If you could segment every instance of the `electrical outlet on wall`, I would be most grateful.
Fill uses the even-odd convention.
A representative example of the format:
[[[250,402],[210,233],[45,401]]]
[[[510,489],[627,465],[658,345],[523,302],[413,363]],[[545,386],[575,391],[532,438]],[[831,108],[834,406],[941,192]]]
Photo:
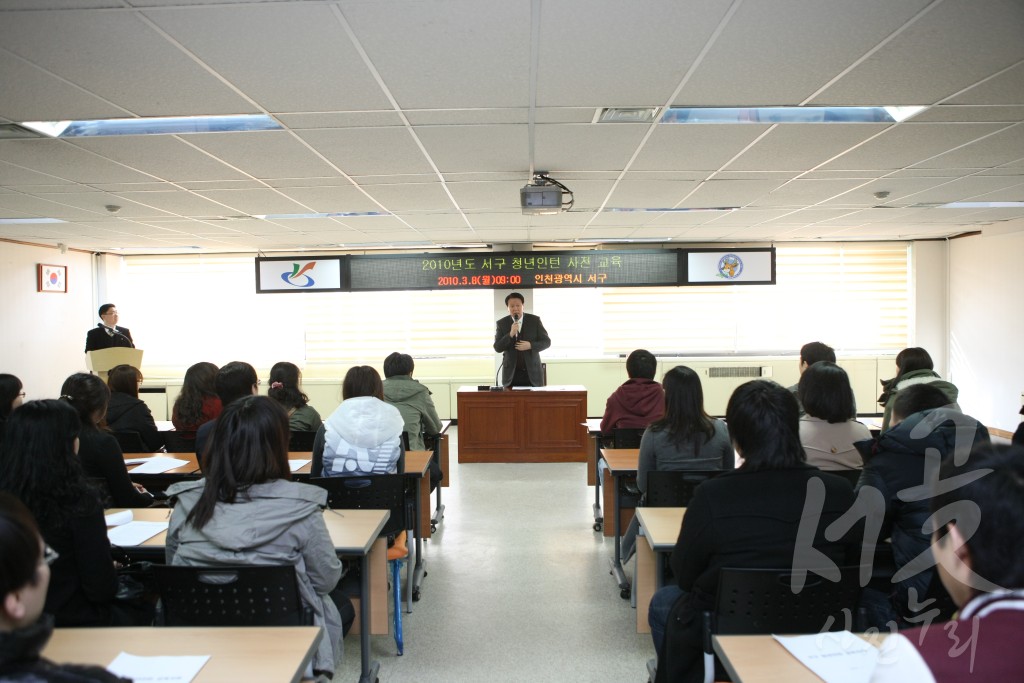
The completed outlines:
[[[761,366],[761,377],[773,377],[773,366]]]

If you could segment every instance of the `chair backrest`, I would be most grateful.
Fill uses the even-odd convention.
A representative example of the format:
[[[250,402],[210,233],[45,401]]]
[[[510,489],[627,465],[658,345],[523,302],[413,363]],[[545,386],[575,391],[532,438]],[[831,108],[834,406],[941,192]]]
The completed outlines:
[[[291,431],[289,441],[289,451],[312,451],[315,438],[316,432]]]
[[[805,584],[799,593],[795,593],[792,586],[794,575],[793,569],[748,569],[724,568],[720,569],[715,610],[712,617],[712,631],[717,634],[803,634],[816,633],[826,629],[832,631],[857,628],[850,620],[857,618],[857,607],[860,593],[859,566],[840,567],[841,576],[838,582],[830,581],[813,572],[808,572],[805,577]]]
[[[123,453],[141,453],[150,452],[150,450],[145,444],[138,432],[130,431],[120,432],[116,431],[111,433],[117,441]]]
[[[687,470],[682,471],[651,471],[647,473],[646,491],[644,505],[650,507],[684,507],[688,506],[697,487],[702,483],[722,473],[722,470]]]
[[[157,621],[160,626],[270,626],[311,625],[313,620],[312,610],[303,603],[299,592],[295,566],[238,566],[200,567],[153,565],[161,603]]]
[[[613,431],[613,440],[614,448],[619,449],[624,449],[639,448],[640,444],[645,428],[615,428]]]
[[[158,433],[163,440],[167,453],[195,453],[195,438],[183,438],[182,434],[176,431],[162,431]]]
[[[401,437],[404,450],[407,451],[411,450],[410,445],[410,439],[408,431],[403,431]]]
[[[333,509],[382,509],[389,510],[391,514],[382,531],[382,535],[396,534],[411,527],[407,522],[406,489],[410,478],[402,474],[389,474],[355,477],[313,477],[308,482],[323,488],[328,492],[328,506]]]
[[[829,470],[824,472],[827,474],[840,476],[850,482],[851,486],[855,488],[860,478],[862,471],[861,469],[844,469],[842,470]]]

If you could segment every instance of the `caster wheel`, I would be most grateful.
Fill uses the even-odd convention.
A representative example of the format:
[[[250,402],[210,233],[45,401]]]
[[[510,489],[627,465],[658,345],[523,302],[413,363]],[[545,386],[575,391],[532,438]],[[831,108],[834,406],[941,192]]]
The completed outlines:
[[[622,588],[620,592],[620,596],[622,599],[629,600],[631,597],[631,587]]]
[[[418,590],[414,590],[412,595],[412,599],[415,603],[416,602],[420,601],[421,595],[420,591]]]
[[[433,534],[437,532],[437,525],[432,523],[430,527],[432,535]]]
[[[593,525],[593,530],[599,532],[603,531],[603,524],[599,522],[595,522]]]

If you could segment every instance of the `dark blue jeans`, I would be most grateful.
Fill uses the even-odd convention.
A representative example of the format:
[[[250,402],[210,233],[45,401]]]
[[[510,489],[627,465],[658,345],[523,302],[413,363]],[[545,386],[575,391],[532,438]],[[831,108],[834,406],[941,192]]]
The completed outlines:
[[[669,584],[656,591],[651,600],[648,613],[648,621],[651,628],[652,637],[659,662],[662,661],[666,626],[669,614],[672,608],[678,600],[685,593],[677,584]]]

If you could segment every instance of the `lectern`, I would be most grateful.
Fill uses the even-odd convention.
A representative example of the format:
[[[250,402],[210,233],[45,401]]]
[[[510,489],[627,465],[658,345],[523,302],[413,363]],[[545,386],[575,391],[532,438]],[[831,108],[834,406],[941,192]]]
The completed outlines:
[[[86,352],[88,369],[106,382],[109,370],[118,365],[125,364],[141,369],[143,350],[135,348],[119,347],[114,347]]]

